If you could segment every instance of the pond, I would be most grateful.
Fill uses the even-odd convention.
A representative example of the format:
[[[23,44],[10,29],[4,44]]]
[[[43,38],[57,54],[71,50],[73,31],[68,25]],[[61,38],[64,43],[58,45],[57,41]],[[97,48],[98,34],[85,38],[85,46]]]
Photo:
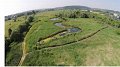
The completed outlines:
[[[54,21],[56,20],[59,20],[59,18],[51,18],[53,19],[49,19]]]
[[[61,23],[55,23],[55,27],[56,26],[63,28],[66,27]]]
[[[62,37],[72,33],[81,32],[81,29],[77,27],[72,27],[68,28],[67,27],[60,22],[56,23],[54,25],[59,27],[64,28],[66,27],[67,29],[66,31],[59,33],[51,37],[44,39],[40,41],[40,44],[43,44],[49,42],[51,40],[55,40]],[[55,18],[51,19],[54,20],[55,20]]]
[[[69,28],[66,30],[70,33],[77,32],[81,30],[82,29],[78,28],[72,27],[74,28]],[[55,26],[62,27],[60,28],[65,28],[65,27],[62,23],[58,22],[60,23],[55,23]]]
[[[69,33],[77,32],[81,30],[78,28],[69,28],[67,29]]]

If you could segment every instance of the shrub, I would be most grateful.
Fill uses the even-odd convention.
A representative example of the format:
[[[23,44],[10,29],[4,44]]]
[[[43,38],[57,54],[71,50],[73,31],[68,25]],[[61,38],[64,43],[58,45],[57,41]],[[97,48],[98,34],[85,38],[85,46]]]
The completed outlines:
[[[12,32],[12,29],[10,28],[9,27],[8,32],[9,38]]]
[[[120,24],[119,23],[118,28],[120,28]]]
[[[21,34],[22,33],[28,30],[28,25],[26,23],[22,23],[24,24],[19,25],[18,30]]]
[[[120,30],[118,28],[116,32],[119,36],[120,34]]]
[[[33,9],[32,13],[35,15],[36,13]]]
[[[82,13],[81,16],[81,18],[89,18],[88,14],[84,13]]]
[[[14,16],[13,20],[14,20],[15,23],[17,19],[17,16]]]
[[[18,42],[20,42],[22,39],[22,34],[16,30],[14,31],[13,31],[10,37],[10,39],[13,43],[13,41]]]
[[[5,38],[5,53],[9,51],[10,49],[9,45],[10,45],[11,42],[9,38]]]
[[[29,22],[33,22],[33,18],[34,20],[33,16],[29,16],[27,20]]]
[[[70,14],[69,18],[77,18],[77,15],[75,13],[71,13],[73,14]]]

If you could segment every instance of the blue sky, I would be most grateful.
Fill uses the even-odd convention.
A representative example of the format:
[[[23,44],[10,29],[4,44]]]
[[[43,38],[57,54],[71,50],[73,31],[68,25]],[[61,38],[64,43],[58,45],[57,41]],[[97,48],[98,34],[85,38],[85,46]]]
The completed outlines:
[[[29,10],[38,9],[47,8],[51,8],[64,6],[73,5],[79,5],[91,7],[95,8],[99,8],[108,9],[120,11],[120,0],[0,0],[0,4],[1,8],[0,9],[4,10],[4,14],[7,15],[21,12]]]

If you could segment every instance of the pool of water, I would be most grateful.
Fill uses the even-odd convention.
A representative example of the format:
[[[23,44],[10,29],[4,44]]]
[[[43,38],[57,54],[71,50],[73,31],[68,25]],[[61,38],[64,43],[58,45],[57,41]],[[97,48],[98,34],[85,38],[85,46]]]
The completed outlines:
[[[56,20],[59,20],[59,18],[53,18],[49,20],[54,20],[52,21]]]
[[[55,23],[55,27],[56,26],[63,28],[66,27],[61,23]]]
[[[55,40],[63,36],[73,33],[81,31],[81,29],[76,27],[70,27],[72,28],[67,28],[67,31],[65,31],[61,33],[59,33],[52,37],[44,39],[45,40],[40,41],[40,44],[42,44],[46,43],[51,40]],[[54,25],[62,28],[66,28],[65,27],[62,23],[58,22],[59,23],[55,23]]]
[[[76,28],[72,27],[74,28],[69,28],[66,30],[70,33],[77,32],[81,30],[80,28]],[[55,26],[62,27],[60,28],[65,28],[65,26],[61,23],[55,23]]]
[[[69,28],[67,29],[69,33],[77,32],[81,30],[78,28]]]

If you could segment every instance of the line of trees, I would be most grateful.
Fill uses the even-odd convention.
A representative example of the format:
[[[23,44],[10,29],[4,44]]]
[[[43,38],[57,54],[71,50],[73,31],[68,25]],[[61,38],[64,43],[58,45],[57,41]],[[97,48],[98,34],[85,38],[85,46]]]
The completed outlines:
[[[23,40],[24,36],[26,35],[25,32],[27,32],[29,29],[31,25],[30,26],[31,21],[32,23],[34,18],[33,16],[29,16],[25,22],[20,25],[19,26],[16,30],[12,31],[11,35],[10,36],[10,40],[13,41],[18,41],[18,42],[22,40]],[[10,33],[9,32],[9,34],[10,34]]]
[[[75,10],[64,10],[62,11],[61,11],[55,15],[56,17],[65,18],[75,18],[73,19],[78,18],[93,18],[100,21],[99,23],[106,24],[108,24],[115,27],[120,28],[120,21],[114,19],[106,15],[102,15],[93,13],[89,11],[85,11]]]
[[[24,38],[26,34],[30,28],[31,27],[30,23],[33,22],[34,17],[33,16],[29,16],[23,24],[19,25],[17,29],[13,30],[10,28],[8,29],[8,33],[9,37],[5,37],[5,55],[10,49],[9,45],[13,42],[21,42]]]
[[[57,17],[64,18],[62,17],[73,18],[94,18],[95,17],[94,14],[91,13],[87,11],[74,10],[65,10],[67,11],[63,11],[55,15]]]
[[[5,21],[13,19],[14,22],[16,22],[18,16],[19,17],[29,15],[34,15],[39,11],[33,10],[32,11],[28,11],[20,13],[19,13],[12,15],[5,16]]]

